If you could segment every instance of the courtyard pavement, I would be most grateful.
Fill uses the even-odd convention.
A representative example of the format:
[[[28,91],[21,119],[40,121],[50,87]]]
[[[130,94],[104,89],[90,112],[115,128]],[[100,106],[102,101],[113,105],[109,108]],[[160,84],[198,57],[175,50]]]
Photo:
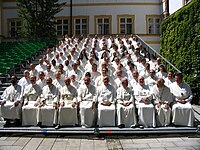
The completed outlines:
[[[127,135],[129,136],[123,135],[107,135],[99,137],[92,135],[55,135],[33,134],[20,133],[16,134],[0,134],[0,150],[200,150],[200,134],[172,134],[166,135],[168,134],[156,135]]]

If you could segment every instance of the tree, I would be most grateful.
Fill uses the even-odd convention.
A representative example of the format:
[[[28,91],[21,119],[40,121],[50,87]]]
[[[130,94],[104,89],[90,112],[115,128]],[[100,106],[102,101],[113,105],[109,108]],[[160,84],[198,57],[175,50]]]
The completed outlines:
[[[25,30],[23,30],[23,34],[27,37],[34,40],[41,40],[50,39],[53,37],[55,37],[55,26],[56,22],[54,18],[55,15],[60,12],[63,8],[62,7],[66,4],[64,3],[58,3],[58,0],[17,0],[18,12],[19,16],[22,20],[24,25]]]

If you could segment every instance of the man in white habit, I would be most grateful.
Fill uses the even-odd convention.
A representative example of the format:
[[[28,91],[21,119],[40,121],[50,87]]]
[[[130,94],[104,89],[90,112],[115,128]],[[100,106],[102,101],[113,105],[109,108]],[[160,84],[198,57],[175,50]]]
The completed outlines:
[[[138,110],[139,124],[143,125],[140,127],[156,127],[155,113],[155,109],[153,104],[151,103],[152,97],[152,95],[148,86],[149,85],[145,85],[144,81],[144,77],[140,76],[138,78],[138,84],[134,87],[133,87],[135,99],[136,99],[135,104],[136,102],[136,107]]]
[[[61,88],[65,86],[64,80],[65,79],[61,77],[61,72],[59,71],[58,70],[55,74],[55,78],[52,83],[54,84],[52,85],[55,85],[60,91],[61,89]]]
[[[38,75],[39,73],[35,68],[35,64],[31,63],[30,66],[30,70],[31,68],[30,72],[30,76],[36,76],[36,81],[38,79]]]
[[[152,92],[153,92],[155,108],[157,112],[157,125],[160,126],[169,126],[171,122],[171,107],[173,100],[172,95],[169,88],[168,87],[164,85],[164,79],[160,78],[159,80],[158,78],[156,85],[153,86],[153,88]]]
[[[36,82],[41,88],[42,89],[46,84],[45,73],[42,71],[40,71],[39,74],[39,78]]]
[[[26,86],[30,84],[30,72],[27,70],[26,69],[23,73],[23,77],[18,81],[18,85],[20,85],[22,89],[22,95],[23,93],[23,92]]]
[[[49,77],[46,78],[47,85],[43,87],[43,93],[42,91],[40,102],[44,103],[43,104],[41,108],[39,110],[39,121],[37,122],[43,126],[53,126],[57,124],[57,109],[60,96],[60,93],[58,88],[53,84],[52,83],[52,79]]]
[[[58,128],[61,126],[74,126],[78,124],[77,113],[77,98],[78,94],[76,89],[75,87],[71,85],[71,80],[70,78],[66,78],[64,79],[65,85],[60,91],[61,95],[60,106],[58,112],[59,110],[58,119],[58,125],[55,127]]]
[[[194,114],[193,109],[191,103],[191,99],[192,101],[193,95],[191,89],[189,85],[183,82],[183,75],[180,73],[179,73],[175,75],[175,82],[171,84],[170,85],[170,90],[173,95],[176,102],[172,107],[172,123],[175,125],[186,126],[193,127],[194,123]]]
[[[78,104],[80,108],[80,113],[81,125],[83,128],[88,127],[92,127],[94,124],[96,120],[96,107],[95,109],[96,103],[95,99],[96,93],[96,88],[91,84],[90,83],[90,79],[87,75],[84,79],[84,83],[79,87],[78,92]]]
[[[165,80],[165,84],[168,88],[169,87],[171,83],[175,82],[175,80],[174,76],[173,71],[168,71],[167,76],[164,80]]]
[[[54,73],[51,69],[51,64],[47,64],[46,66],[46,70],[44,71],[45,75],[45,77],[51,77],[54,81],[55,77]]]
[[[36,126],[38,122],[38,108],[39,104],[38,102],[42,93],[42,89],[36,82],[36,78],[35,76],[31,76],[30,78],[31,84],[30,83],[27,87],[26,85],[23,96],[24,100],[24,104],[22,108],[22,125],[25,126]]]
[[[98,87],[97,92],[97,97],[96,99],[98,103],[98,118],[97,123],[99,127],[108,126],[115,126],[115,101],[114,101],[116,97],[116,91],[114,87],[110,84],[109,83],[109,78],[108,76],[104,76],[103,79],[103,83]]]
[[[17,78],[16,76],[12,76],[11,78],[11,82],[12,84],[8,87],[6,88],[1,97],[0,104],[1,109],[0,107],[2,117],[3,117],[6,122],[4,125],[4,127],[9,127],[11,124],[11,120],[14,120],[14,125],[16,126],[20,126],[21,124],[21,113],[22,95],[22,90],[21,86],[17,84]]]
[[[145,84],[149,86],[150,90],[152,91],[154,85],[156,85],[156,80],[157,82],[158,78],[155,73],[155,70],[151,69],[149,73],[150,73],[150,76],[145,79]]]
[[[119,128],[128,127],[136,127],[137,123],[136,115],[135,113],[134,98],[132,89],[128,87],[128,80],[127,78],[123,78],[121,81],[121,85],[117,90],[117,98],[116,96],[117,104],[117,123]]]

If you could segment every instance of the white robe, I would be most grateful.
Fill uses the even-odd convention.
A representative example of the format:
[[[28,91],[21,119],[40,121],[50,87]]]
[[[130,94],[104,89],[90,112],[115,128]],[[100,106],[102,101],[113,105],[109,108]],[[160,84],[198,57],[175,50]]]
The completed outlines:
[[[29,73],[30,71],[30,76],[35,76],[37,81],[38,79],[39,72],[36,70],[30,70]]]
[[[115,102],[114,100],[116,96],[116,92],[115,88],[111,85],[110,84],[106,86],[103,84],[98,88],[97,93],[98,110],[98,116],[97,125],[98,123],[99,127],[108,126],[115,126]],[[100,103],[108,101],[112,104],[109,106],[105,106]]]
[[[35,106],[34,106],[37,102],[37,101],[39,98],[42,92],[42,91],[41,87],[37,84],[33,85],[31,84],[26,87],[23,95],[24,99],[24,104],[28,104],[22,107],[22,125],[24,126],[31,125],[36,126],[38,122],[39,117],[38,110],[39,108]]]
[[[173,105],[172,110],[172,123],[176,125],[187,126],[188,126],[192,127],[194,124],[194,114],[193,109],[191,103],[190,103],[193,97],[191,89],[189,85],[185,83],[181,83],[179,86],[176,81],[170,85],[170,88],[171,92],[174,96],[176,101],[179,99],[184,99],[186,103],[184,104],[182,104],[178,102],[177,103]]]
[[[137,121],[136,118],[134,102],[133,91],[132,92],[131,88],[124,89],[124,87],[122,86],[117,89],[117,99],[116,97],[117,101],[117,123],[118,125],[123,124],[126,126],[124,127],[131,127],[131,125],[137,125]],[[128,106],[125,106],[120,103],[125,103],[127,102],[132,103]]]
[[[51,70],[49,71],[46,70],[44,71],[46,79],[47,77],[51,77],[53,81],[55,79],[55,75],[53,71]]]
[[[151,92],[152,90],[154,85],[156,85],[156,81],[158,80],[157,76],[154,76],[153,79],[150,75],[149,77],[145,79],[145,84],[149,86]]]
[[[1,97],[2,100],[7,102],[4,105],[0,105],[1,107],[1,115],[3,118],[10,119],[21,119],[21,111],[22,95],[22,90],[21,86],[17,84],[18,85],[12,86],[14,85],[10,85],[10,86],[6,88]],[[14,106],[14,102],[16,101],[20,101],[21,103],[16,107]]]
[[[50,87],[47,85],[43,87],[42,97],[44,97],[40,100],[45,100],[45,105],[39,109],[39,118],[38,122],[40,122],[43,124],[41,125],[48,126],[54,126],[52,125],[57,124],[57,108],[56,110],[53,106],[53,103],[58,103],[59,99],[59,90],[56,86],[52,84]]]
[[[55,79],[54,81],[53,79],[53,83],[59,90],[63,89],[61,88],[65,86],[64,80],[61,79],[57,80],[59,79]]]
[[[165,86],[169,87],[171,83],[175,82],[175,81],[174,77],[172,80],[168,80],[170,79],[167,77],[164,79],[165,83],[164,82]]]
[[[41,90],[46,84],[46,79],[41,80],[40,78],[36,83],[41,87]]]
[[[25,87],[29,85],[30,84],[30,80],[25,78],[26,77],[22,77],[18,82],[19,86],[20,85],[22,89],[22,94],[23,94]]]
[[[76,88],[70,85],[71,86],[66,86],[62,87],[61,91],[60,89],[61,97],[61,101],[59,102],[64,102],[65,105],[62,108],[60,105],[58,112],[59,110],[58,119],[58,124],[61,126],[76,126],[74,125],[78,124],[77,113],[77,107],[72,107],[72,103],[75,102],[76,104],[77,100],[77,94],[78,96]]]
[[[171,121],[171,108],[166,108],[165,100],[166,101],[170,104],[173,102],[172,94],[170,93],[170,89],[164,85],[162,88],[158,88],[157,85],[154,85],[153,88],[153,95],[155,99],[154,103],[156,104],[160,103],[160,107],[158,108],[157,106],[155,107],[157,111],[158,122],[156,123],[160,126],[161,124],[161,126],[165,126],[170,125]]]
[[[46,66],[44,64],[40,65],[42,64],[38,64],[37,66],[36,64],[35,70],[39,71],[37,72],[44,71],[46,70]]]
[[[134,93],[136,101],[135,100],[136,106],[138,109],[139,123],[143,125],[145,127],[154,127],[156,126],[155,113],[154,105],[151,103],[152,97],[152,95],[148,86],[146,85],[142,86],[139,84],[138,83],[134,89]],[[149,100],[149,102],[150,103],[146,104],[141,101],[142,98],[146,98],[146,96]]]
[[[167,73],[165,72],[160,72],[160,71],[156,73],[156,76],[159,78],[161,78],[165,79],[167,77]]]
[[[76,80],[81,80],[81,79],[83,75],[82,70],[81,72],[78,68],[77,70],[71,70],[68,75],[69,76],[76,75]]]
[[[84,84],[82,84],[78,90],[78,100],[80,103],[80,112],[81,126],[88,127],[89,127],[93,126],[96,119],[96,108],[92,109],[92,103],[95,102],[96,88],[92,85],[87,86]]]

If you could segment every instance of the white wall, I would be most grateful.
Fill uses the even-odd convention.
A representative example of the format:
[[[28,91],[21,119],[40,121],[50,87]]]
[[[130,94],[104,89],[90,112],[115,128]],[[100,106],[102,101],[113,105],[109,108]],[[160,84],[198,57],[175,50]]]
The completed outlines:
[[[183,4],[182,0],[169,0],[169,13],[172,14],[183,6]]]
[[[73,16],[78,16],[82,15],[85,16],[89,16],[90,24],[89,23],[90,29],[90,33],[93,34],[94,34],[94,16],[97,15],[112,15],[112,32],[113,34],[117,34],[117,15],[135,15],[135,32],[138,34],[146,34],[146,15],[160,15],[161,13],[161,7],[156,5],[155,6],[149,5],[148,4],[148,9],[146,9],[147,5],[143,6],[134,5],[128,6],[127,5],[125,6],[81,6],[73,7],[72,10],[73,10],[72,13]],[[56,16],[68,16],[70,15],[70,11],[69,7],[65,7],[63,11],[62,11]]]

